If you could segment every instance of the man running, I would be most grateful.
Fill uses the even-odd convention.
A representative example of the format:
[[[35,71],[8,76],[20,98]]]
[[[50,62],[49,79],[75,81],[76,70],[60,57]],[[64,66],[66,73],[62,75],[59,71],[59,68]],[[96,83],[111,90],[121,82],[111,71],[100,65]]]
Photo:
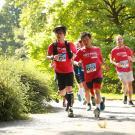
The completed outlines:
[[[90,90],[93,89],[95,93],[96,103],[96,109],[94,111],[95,117],[98,118],[100,114],[100,110],[103,110],[105,108],[104,101],[102,101],[101,94],[100,90],[101,90],[102,79],[103,77],[102,73],[102,69],[101,67],[103,63],[103,60],[100,48],[97,47],[92,44],[92,39],[91,34],[87,32],[83,32],[81,35],[81,39],[85,47],[78,51],[75,58],[76,62],[75,60],[75,63],[78,62],[78,65],[80,60],[82,63],[83,69],[84,67],[84,72],[86,84],[87,86]]]
[[[134,105],[132,99],[132,95],[133,91],[132,82],[134,80],[133,76],[132,65],[132,59],[133,53],[131,49],[127,46],[124,44],[124,40],[122,36],[121,35],[117,35],[119,36],[116,36],[116,45],[117,45],[116,47],[112,49],[111,54],[110,60],[113,65],[114,63],[117,73],[118,77],[122,83],[122,88],[124,92],[124,96],[123,103],[126,104],[127,104],[127,94],[129,99],[128,104],[130,105]]]
[[[76,54],[76,49],[73,43],[69,42],[65,40],[66,30],[67,30],[65,26],[58,26],[54,28],[53,32],[54,32],[56,37],[56,41],[49,46],[48,49],[48,54],[47,58],[51,60],[54,60],[54,67],[56,75],[56,78],[58,82],[58,86],[59,90],[58,91],[61,96],[65,96],[65,97],[67,101],[67,109],[69,118],[74,116],[72,107],[73,105],[73,93],[72,89],[73,83],[73,67],[72,62],[73,54]]]

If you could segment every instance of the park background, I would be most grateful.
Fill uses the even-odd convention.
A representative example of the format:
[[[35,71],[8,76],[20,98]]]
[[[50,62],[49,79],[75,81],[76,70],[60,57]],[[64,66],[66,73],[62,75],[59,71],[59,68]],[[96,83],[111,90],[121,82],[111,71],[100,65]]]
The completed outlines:
[[[115,43],[114,39],[115,35],[120,34],[124,37],[124,43],[134,50],[135,50],[135,0],[64,0],[0,0],[1,5],[0,12],[0,121],[19,119],[27,119],[29,113],[43,113],[47,111],[46,103],[52,100],[57,100],[58,97],[56,93],[57,89],[54,79],[54,72],[46,58],[48,45],[56,40],[52,31],[55,26],[63,24],[68,28],[68,32],[66,38],[74,43],[79,39],[80,32],[87,31],[91,33],[93,37],[93,43],[99,47],[101,47],[104,58],[106,62],[110,67],[109,71],[104,71],[103,87],[102,91],[106,97],[111,99],[122,98],[121,84],[117,77],[114,67],[109,60],[109,55],[112,48],[115,47]],[[133,65],[134,77],[135,75],[135,62]],[[77,87],[75,83],[74,87],[74,91],[77,92]],[[134,93],[135,91],[135,82],[133,82]]]

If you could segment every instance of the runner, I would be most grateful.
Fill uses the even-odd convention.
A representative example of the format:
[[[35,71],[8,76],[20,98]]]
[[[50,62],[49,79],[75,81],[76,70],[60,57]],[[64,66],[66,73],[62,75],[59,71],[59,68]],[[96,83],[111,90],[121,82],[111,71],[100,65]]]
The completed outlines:
[[[84,68],[83,70],[82,65],[80,66],[74,65],[74,71],[76,80],[78,85],[78,89],[79,89],[77,93],[78,99],[80,101],[84,101],[84,104],[87,104],[86,110],[89,111],[91,110],[90,96],[91,98],[93,107],[94,105],[95,107],[95,102],[94,91],[92,90],[90,94],[90,90],[87,88],[84,78]],[[76,44],[77,51],[78,50],[79,50],[84,47],[84,46],[80,38]]]
[[[126,104],[127,104],[127,94],[129,99],[129,100],[128,104],[130,105],[134,105],[132,100],[132,96],[133,92],[132,81],[135,79],[133,78],[132,63],[133,62],[132,59],[133,53],[132,51],[129,47],[124,44],[124,40],[122,36],[121,35],[117,35],[119,36],[116,36],[116,45],[117,45],[116,47],[112,49],[111,54],[110,60],[113,65],[114,63],[117,73],[118,77],[122,83],[122,88],[124,92],[124,96],[123,103]]]
[[[87,86],[90,90],[93,89],[95,93],[96,103],[96,109],[94,111],[95,117],[98,118],[100,114],[100,110],[104,110],[105,106],[104,102],[101,97],[101,92],[100,92],[102,81],[103,76],[102,73],[101,65],[103,64],[103,60],[100,48],[93,46],[92,41],[91,34],[87,32],[83,32],[81,35],[81,39],[85,47],[78,51],[76,55],[74,63],[79,65],[79,61],[83,62],[82,63],[83,69],[84,67],[84,72],[86,84]]]
[[[73,83],[73,67],[72,62],[73,54],[77,53],[76,52],[76,49],[73,43],[69,42],[65,40],[66,31],[66,27],[64,26],[58,26],[54,28],[53,32],[54,32],[56,37],[56,41],[49,46],[48,49],[48,54],[47,58],[51,60],[54,60],[54,67],[56,75],[56,78],[58,82],[58,88],[59,88],[58,92],[61,96],[65,96],[65,97],[67,101],[67,109],[69,118],[74,116],[72,107],[73,105],[73,93],[72,89]]]

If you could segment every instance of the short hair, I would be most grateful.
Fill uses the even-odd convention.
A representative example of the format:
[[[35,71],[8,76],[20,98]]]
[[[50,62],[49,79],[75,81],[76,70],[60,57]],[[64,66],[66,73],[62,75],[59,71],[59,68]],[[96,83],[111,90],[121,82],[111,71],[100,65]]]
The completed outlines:
[[[60,26],[55,27],[53,30],[54,33],[59,33],[57,32],[62,31],[65,35],[67,30],[66,26],[62,25],[58,25]]]
[[[80,36],[81,40],[85,37],[88,36],[90,38],[91,38],[91,34],[88,32],[82,32]]]
[[[123,36],[121,35],[117,35],[116,37],[115,35],[115,39],[116,41],[119,37],[123,38]]]

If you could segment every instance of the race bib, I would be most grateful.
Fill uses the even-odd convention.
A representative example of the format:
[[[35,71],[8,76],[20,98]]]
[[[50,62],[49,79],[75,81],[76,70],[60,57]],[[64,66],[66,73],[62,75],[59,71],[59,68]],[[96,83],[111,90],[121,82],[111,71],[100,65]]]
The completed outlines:
[[[86,65],[86,72],[88,73],[96,71],[96,63],[93,63]]]
[[[129,65],[128,60],[123,60],[125,61],[120,61],[120,63],[123,69],[124,68],[128,68]]]
[[[59,54],[58,61],[63,62],[67,61],[66,60],[66,53],[61,53],[63,54]]]

